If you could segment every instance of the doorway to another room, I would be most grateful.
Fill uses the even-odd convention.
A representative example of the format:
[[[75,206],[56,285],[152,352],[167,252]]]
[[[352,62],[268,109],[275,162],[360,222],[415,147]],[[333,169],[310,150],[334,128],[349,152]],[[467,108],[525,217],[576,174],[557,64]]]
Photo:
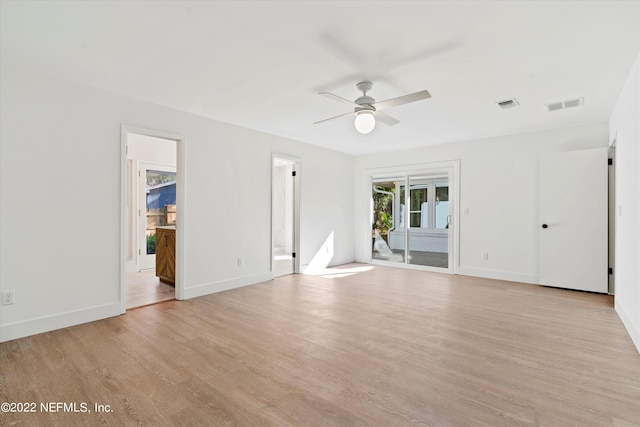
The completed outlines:
[[[298,240],[298,187],[297,183],[299,166],[295,160],[274,156],[272,163],[272,271],[275,277],[282,276],[299,272],[299,266],[297,254]]]
[[[126,175],[124,212],[125,218],[125,270],[123,298],[125,302],[123,311],[176,298],[176,232],[179,208],[178,198],[179,190],[179,180],[177,156],[178,140],[154,135],[129,131],[125,133]]]

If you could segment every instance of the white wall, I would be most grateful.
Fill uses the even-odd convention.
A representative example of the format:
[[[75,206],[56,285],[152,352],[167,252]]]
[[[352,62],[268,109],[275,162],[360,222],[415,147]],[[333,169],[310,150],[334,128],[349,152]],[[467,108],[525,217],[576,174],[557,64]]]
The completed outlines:
[[[166,139],[131,133],[128,138],[128,147],[127,158],[144,162],[172,166],[176,166],[176,141]]]
[[[615,308],[630,334],[640,352],[640,152],[640,54],[627,79],[610,119],[610,141],[616,143],[616,184],[615,283],[616,294],[615,299]]]
[[[460,258],[457,273],[536,283],[538,271],[538,157],[544,153],[606,146],[609,139],[607,123],[451,144],[354,158],[342,154],[182,112],[1,65],[0,78],[0,289],[16,291],[16,304],[2,307],[0,314],[0,337],[2,341],[119,314],[120,307],[120,127],[122,123],[185,136],[186,175],[185,295],[189,297],[270,278],[270,172],[272,152],[301,159],[301,265],[307,264],[331,234],[335,240],[332,266],[357,259],[366,262],[370,237],[368,203],[370,192],[367,177],[369,168],[422,164],[459,159],[461,163],[461,208],[460,234]],[[617,135],[617,197],[624,214],[618,217],[616,307],[637,345],[640,329],[639,178],[640,158],[638,120],[639,69],[637,61],[610,121],[611,135]],[[236,266],[238,256],[245,258],[243,267]],[[489,252],[489,260],[481,260],[481,252]]]
[[[333,231],[336,244],[332,265],[353,261],[353,157],[79,85],[3,65],[1,70],[0,139],[0,285],[3,290],[15,290],[15,304],[2,307],[0,315],[0,340],[6,340],[115,315],[120,312],[120,205],[121,123],[185,136],[185,293],[186,298],[233,287],[245,285],[270,278],[270,181],[272,152],[298,157],[301,162],[301,264],[308,263]],[[244,257],[243,267],[237,267],[237,257]]]
[[[455,268],[455,273],[531,283],[538,283],[538,235],[539,231],[538,208],[538,157],[545,153],[603,147],[607,146],[607,123],[600,123],[586,126],[442,145],[384,154],[356,157],[356,201],[355,212],[356,260],[366,262],[370,243],[369,205],[370,191],[367,175],[378,168],[412,165],[443,161],[460,160],[460,186],[459,263]],[[486,251],[489,255],[488,260],[483,260],[481,255]]]

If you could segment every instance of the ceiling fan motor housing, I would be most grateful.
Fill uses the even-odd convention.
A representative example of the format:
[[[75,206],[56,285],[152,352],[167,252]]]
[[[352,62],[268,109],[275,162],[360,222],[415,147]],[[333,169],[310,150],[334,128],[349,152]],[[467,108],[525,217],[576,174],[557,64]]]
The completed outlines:
[[[361,111],[364,110],[368,110],[375,111],[375,107],[371,104],[375,104],[375,99],[369,96],[364,95],[366,96],[361,96],[354,101],[359,107],[355,107],[355,112]]]
[[[356,118],[356,129],[361,133],[369,133],[373,128],[377,119],[389,126],[393,126],[400,122],[398,120],[381,112],[388,108],[430,98],[431,96],[427,90],[417,92],[385,100],[377,103],[373,97],[367,95],[367,93],[372,87],[371,81],[362,81],[356,84],[357,88],[362,92],[362,96],[358,97],[354,102],[347,99],[333,94],[329,92],[320,92],[320,94],[355,107],[353,113],[346,113],[316,122],[314,124],[321,123],[351,114],[355,114]]]
[[[356,99],[354,103],[360,106],[355,108],[355,112],[356,114],[361,111],[371,111],[375,112],[375,107],[372,106],[375,102],[375,99],[369,96],[367,96],[367,92],[371,90],[373,84],[369,81],[363,81],[355,84],[359,91],[363,92],[363,95]]]

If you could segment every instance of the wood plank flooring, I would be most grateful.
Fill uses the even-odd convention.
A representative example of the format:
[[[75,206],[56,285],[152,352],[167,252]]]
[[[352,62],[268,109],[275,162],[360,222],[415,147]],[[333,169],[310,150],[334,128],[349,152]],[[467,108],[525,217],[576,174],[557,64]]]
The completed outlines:
[[[155,268],[134,273],[128,273],[126,276],[126,308],[131,309],[161,302],[175,299],[175,287],[169,284],[163,282],[155,275]]]
[[[111,425],[116,426],[233,426],[554,426],[640,426],[640,357],[613,309],[612,297],[501,281],[354,264],[328,270],[317,276],[291,275],[268,282],[185,301],[170,301],[134,310],[125,315],[0,344],[0,402],[85,402],[91,412],[0,413],[0,425],[59,426]],[[110,412],[95,412],[94,404],[110,405]]]

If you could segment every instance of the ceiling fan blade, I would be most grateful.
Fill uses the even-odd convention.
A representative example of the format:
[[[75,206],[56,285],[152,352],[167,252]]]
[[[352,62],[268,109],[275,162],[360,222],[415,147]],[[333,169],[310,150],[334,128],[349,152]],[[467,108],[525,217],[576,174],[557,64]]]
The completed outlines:
[[[347,99],[336,95],[329,92],[320,92],[319,94],[327,97],[331,99],[337,100],[344,103],[347,103],[352,106],[358,106],[358,104],[356,104],[352,101]]]
[[[325,119],[315,122],[312,124],[317,124],[321,123],[335,119],[348,115],[350,115],[354,114],[353,112],[349,112],[340,115]]]
[[[373,104],[377,111],[383,110],[391,107],[421,100],[426,99],[431,97],[430,93],[426,90],[425,90],[386,100]]]
[[[398,124],[399,122],[398,120],[384,113],[377,111],[376,110],[375,115],[376,120],[389,126],[392,126]]]

